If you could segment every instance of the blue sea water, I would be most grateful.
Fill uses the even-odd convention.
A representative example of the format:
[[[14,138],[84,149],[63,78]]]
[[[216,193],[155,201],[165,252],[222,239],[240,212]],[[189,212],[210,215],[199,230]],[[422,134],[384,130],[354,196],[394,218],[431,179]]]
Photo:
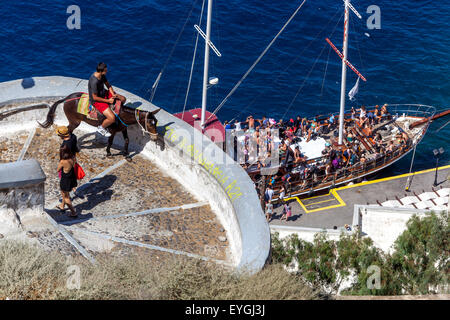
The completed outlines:
[[[28,77],[54,75],[88,78],[100,60],[109,65],[108,78],[112,84],[147,98],[150,98],[150,89],[160,70],[164,71],[153,102],[170,112],[178,112],[183,109],[196,36],[193,25],[198,24],[203,0],[147,0],[107,1],[53,0],[27,1],[19,0],[0,2],[0,82]],[[360,20],[351,12],[349,60],[367,79],[367,83],[361,83],[356,102],[347,101],[347,106],[354,104],[410,103],[432,105],[439,109],[449,108],[450,1],[400,0],[353,0],[353,4],[364,17]],[[218,113],[220,119],[244,119],[251,113],[257,118],[266,115],[276,118],[291,118],[297,115],[308,116],[339,111],[341,61],[324,40],[328,36],[338,48],[342,48],[343,20],[343,0],[307,0],[304,6],[249,76]],[[301,2],[290,0],[265,1],[257,0],[215,0],[213,8],[212,40],[223,56],[219,58],[211,51],[210,75],[220,78],[220,83],[209,90],[208,110],[213,111],[277,33]],[[450,125],[440,131],[435,132],[450,119],[448,117],[434,122],[417,150],[414,170],[428,169],[436,165],[431,152],[434,148],[443,147],[447,150],[439,162],[443,165],[450,164]],[[200,40],[187,108],[200,107],[203,70],[204,42]],[[66,11],[70,5],[79,5],[81,12],[81,29],[69,30],[65,24],[70,15]],[[366,23],[370,15],[366,10],[371,5],[379,6],[381,14],[381,29],[368,30]],[[409,155],[385,171],[384,175],[408,172],[411,159]],[[348,91],[354,84],[357,76],[348,69],[347,84]],[[202,30],[207,21],[203,15]]]

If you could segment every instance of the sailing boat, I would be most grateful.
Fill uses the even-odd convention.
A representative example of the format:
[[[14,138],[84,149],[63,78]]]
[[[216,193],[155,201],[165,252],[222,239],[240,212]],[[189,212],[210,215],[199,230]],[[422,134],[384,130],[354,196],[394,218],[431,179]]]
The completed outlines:
[[[357,85],[350,91],[350,98],[356,93],[360,80],[366,81],[365,77],[348,61],[348,35],[350,10],[361,20],[361,16],[348,0],[344,0],[345,13],[343,47],[342,54],[329,39],[325,39],[342,60],[340,107],[339,113],[318,116],[307,121],[315,126],[314,136],[295,136],[287,148],[293,149],[296,145],[302,154],[302,160],[297,163],[291,159],[273,167],[263,173],[261,166],[256,163],[241,163],[255,183],[272,180],[272,187],[276,192],[273,199],[276,200],[282,186],[288,185],[288,192],[291,196],[310,195],[317,191],[328,189],[357,180],[373,174],[395,163],[414,150],[424,136],[431,122],[450,113],[450,109],[437,114],[435,107],[416,104],[385,104],[380,110],[376,107],[368,107],[360,112],[360,117],[355,116],[355,112],[345,112],[347,66],[358,75]],[[209,52],[210,46],[219,57],[221,55],[210,40],[212,0],[208,0],[208,12],[206,34],[196,25],[196,29],[205,40],[205,49],[202,103],[202,109],[193,109],[174,115],[200,130],[207,136],[210,128],[218,129],[225,138],[224,128],[214,113],[206,111],[208,86],[213,84],[208,77]],[[243,78],[249,73],[276,38],[274,39]],[[319,132],[322,125],[332,129],[328,132]],[[290,176],[288,184],[282,178],[288,172]],[[333,123],[326,124],[331,118],[338,122],[337,128]],[[371,113],[372,126],[365,125]],[[249,131],[243,134],[249,136],[255,133]],[[302,6],[303,2],[288,22],[289,22]],[[269,171],[272,179],[267,179]],[[235,90],[236,86],[227,97]]]
[[[286,157],[285,162],[279,161],[282,165],[277,166],[275,171],[271,170],[261,171],[261,165],[244,163],[243,167],[255,183],[263,181],[263,191],[265,187],[265,181],[272,181],[272,187],[278,195],[282,186],[288,187],[287,191],[291,196],[310,195],[317,191],[328,189],[357,180],[373,174],[393,164],[401,159],[417,147],[424,136],[431,122],[436,119],[450,114],[450,109],[437,114],[435,107],[416,104],[384,104],[380,111],[377,106],[364,108],[360,113],[360,118],[354,112],[345,112],[347,67],[357,74],[358,82],[348,95],[352,98],[357,91],[360,79],[366,81],[365,77],[348,61],[348,43],[349,15],[351,10],[359,19],[363,18],[351,4],[349,0],[344,0],[345,13],[343,47],[342,53],[334,46],[330,39],[325,39],[342,60],[340,107],[339,113],[319,116],[307,121],[314,127],[315,137],[307,136],[295,136],[285,146],[293,151],[298,146],[302,156],[298,163]],[[331,119],[335,119],[338,123],[337,128],[325,123]],[[321,125],[332,129],[328,133],[320,132]],[[272,177],[267,178],[267,172],[272,172]],[[289,172],[289,183],[284,179]],[[366,125],[368,121],[372,122],[370,126]],[[276,195],[273,199],[278,200]],[[283,154],[280,159],[284,158]]]

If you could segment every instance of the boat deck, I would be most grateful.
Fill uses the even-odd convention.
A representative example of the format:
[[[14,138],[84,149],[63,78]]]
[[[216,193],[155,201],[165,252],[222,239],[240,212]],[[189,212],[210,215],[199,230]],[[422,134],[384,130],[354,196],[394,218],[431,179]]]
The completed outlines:
[[[295,197],[287,199],[292,209],[292,215],[288,221],[280,221],[283,206],[281,205],[274,209],[275,215],[269,225],[276,225],[333,229],[334,226],[343,227],[345,224],[352,225],[354,205],[360,204],[361,205],[382,203],[388,199],[393,200],[396,196],[402,199],[405,195],[414,196],[414,193],[419,194],[424,191],[432,191],[435,175],[435,169],[430,169],[422,171],[390,177],[332,189],[331,192],[308,198]],[[438,185],[435,189],[450,187],[450,165],[438,168]],[[409,177],[411,177],[409,191],[404,191]]]
[[[326,134],[319,131],[316,137],[323,141],[323,146],[313,146],[314,154],[313,159],[305,153],[306,157],[296,165],[292,159],[287,165],[291,168],[283,167],[276,175],[272,187],[275,191],[274,199],[277,199],[282,185],[281,176],[288,172],[292,174],[291,185],[293,195],[299,196],[311,193],[311,190],[326,190],[334,186],[343,185],[379,171],[397,161],[410,152],[422,139],[428,127],[429,122],[410,128],[412,124],[425,118],[412,115],[393,109],[394,113],[388,115],[384,118],[380,118],[378,123],[371,125],[372,129],[364,128],[362,124],[346,116],[346,134],[353,136],[353,140],[344,139],[344,145],[338,146],[337,129],[336,125]],[[336,153],[340,163],[338,169],[331,165],[330,149],[326,155],[321,155],[326,143],[332,147]],[[244,167],[249,175],[255,182],[259,180],[261,175],[260,169],[257,164],[250,165],[246,164]],[[351,149],[356,156],[356,162],[352,164],[344,152]],[[293,136],[293,145],[298,145],[298,141],[307,143],[310,138]],[[285,158],[285,151],[280,150],[281,157],[280,161]],[[376,142],[375,134],[379,136],[378,142]],[[309,143],[315,143],[313,137]],[[404,140],[402,133],[407,133]],[[318,123],[320,127],[327,125]],[[305,152],[301,146],[300,152]],[[256,163],[253,159],[250,163]]]

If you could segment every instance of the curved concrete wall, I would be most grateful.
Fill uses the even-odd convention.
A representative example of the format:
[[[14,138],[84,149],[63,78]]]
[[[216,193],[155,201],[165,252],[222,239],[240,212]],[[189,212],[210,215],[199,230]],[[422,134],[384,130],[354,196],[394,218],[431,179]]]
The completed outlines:
[[[211,141],[186,123],[163,110],[156,115],[158,122],[158,131],[164,138],[162,143],[157,144],[149,139],[147,134],[143,134],[139,126],[129,127],[130,150],[137,150],[155,162],[169,174],[179,181],[200,200],[207,201],[226,230],[230,244],[232,265],[241,270],[258,271],[264,266],[270,250],[270,230],[260,206],[254,185],[244,170]],[[77,91],[87,91],[87,80],[72,78],[54,76],[17,80],[0,83],[0,105],[26,100],[32,102],[34,97],[37,101],[43,97],[62,97]],[[36,124],[35,120],[44,121],[47,110],[27,111],[25,118],[18,113],[0,122],[0,129],[9,125],[18,126]],[[154,110],[158,108],[149,102],[129,92],[116,88],[117,92],[127,97],[127,102],[137,103],[143,110]],[[56,123],[68,124],[60,105],[57,109]],[[94,132],[93,127],[84,124],[80,127],[83,131]],[[122,135],[116,135],[115,143],[123,144]],[[26,119],[28,124],[22,123]]]

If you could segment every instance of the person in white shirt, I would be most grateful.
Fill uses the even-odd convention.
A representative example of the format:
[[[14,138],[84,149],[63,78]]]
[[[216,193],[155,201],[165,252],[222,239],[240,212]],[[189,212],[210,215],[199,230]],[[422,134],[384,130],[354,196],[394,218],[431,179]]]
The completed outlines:
[[[235,129],[236,131],[240,131],[241,129],[241,124],[237,119],[235,122]]]
[[[270,203],[272,200],[274,194],[274,190],[272,189],[270,185],[269,185],[266,190],[265,193],[265,201],[266,203]]]

